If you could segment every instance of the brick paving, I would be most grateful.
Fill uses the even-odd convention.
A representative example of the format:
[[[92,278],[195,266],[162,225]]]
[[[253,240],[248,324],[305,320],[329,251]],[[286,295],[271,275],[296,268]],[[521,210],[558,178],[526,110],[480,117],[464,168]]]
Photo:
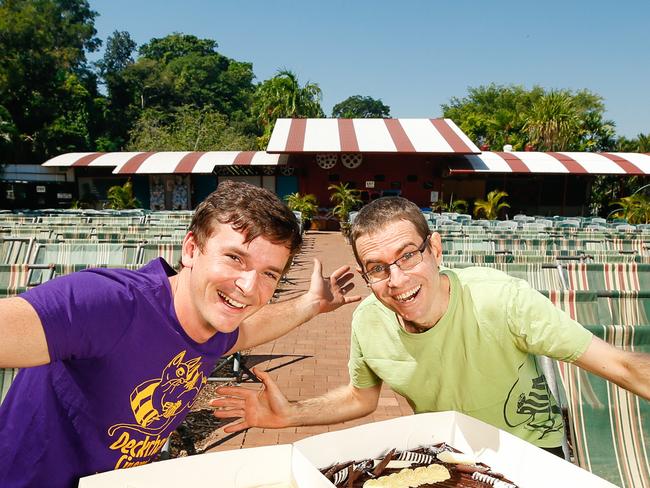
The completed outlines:
[[[348,383],[347,359],[349,351],[350,325],[352,314],[356,304],[345,306],[327,314],[320,315],[297,329],[275,341],[255,348],[250,353],[247,366],[255,365],[269,372],[289,400],[300,400],[322,394],[334,388]],[[253,428],[230,438],[210,451],[255,447],[264,445],[290,443],[315,434],[347,428],[356,425],[412,414],[412,410],[402,397],[384,387],[381,394],[377,410],[372,414],[352,421],[325,426],[315,426],[281,429],[265,429]],[[295,296],[307,290],[311,275],[313,258],[317,257],[322,261],[324,274],[328,275],[340,266],[346,264],[354,267],[354,259],[351,248],[339,232],[308,231],[305,236],[305,244],[302,251],[296,258],[288,276],[289,283],[281,283],[280,300]],[[355,272],[355,288],[353,293],[366,296],[371,292]]]

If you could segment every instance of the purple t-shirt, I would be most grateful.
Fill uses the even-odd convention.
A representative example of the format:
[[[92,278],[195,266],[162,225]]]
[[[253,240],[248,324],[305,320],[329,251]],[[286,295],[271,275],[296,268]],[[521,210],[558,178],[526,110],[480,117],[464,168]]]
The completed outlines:
[[[204,344],[195,343],[183,330],[176,316],[168,276],[175,273],[163,259],[156,259],[137,271],[117,269],[98,269],[82,271],[47,282],[21,295],[37,310],[45,331],[51,360],[49,365],[24,369],[19,373],[0,409],[0,487],[35,487],[68,488],[76,486],[80,477],[104,471],[145,464],[158,453],[171,433],[183,419],[218,359],[235,344],[238,332],[218,333]]]

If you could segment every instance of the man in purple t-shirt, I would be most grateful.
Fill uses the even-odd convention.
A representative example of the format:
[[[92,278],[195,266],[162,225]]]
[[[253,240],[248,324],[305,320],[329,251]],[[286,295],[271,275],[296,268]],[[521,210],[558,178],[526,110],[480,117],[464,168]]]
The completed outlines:
[[[219,357],[278,338],[316,315],[360,299],[346,294],[352,289],[350,268],[341,267],[328,278],[322,278],[320,263],[316,260],[309,290],[296,299],[261,308],[270,300],[279,280],[302,243],[298,225],[292,212],[271,192],[243,183],[225,182],[198,207],[183,242],[180,270],[177,274],[163,259],[156,259],[137,271],[100,269],[88,270],[52,280],[17,297],[0,301],[0,367],[23,367],[0,409],[0,487],[75,487],[80,477],[103,471],[145,464],[153,458],[188,411]]]

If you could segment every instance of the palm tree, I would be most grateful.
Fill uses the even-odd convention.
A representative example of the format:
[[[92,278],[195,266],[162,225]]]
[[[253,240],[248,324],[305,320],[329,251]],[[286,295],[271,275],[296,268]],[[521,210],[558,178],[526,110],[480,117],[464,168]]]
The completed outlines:
[[[349,229],[349,213],[362,204],[359,190],[350,188],[348,183],[342,183],[338,185],[335,184],[328,186],[328,189],[333,191],[330,197],[331,202],[336,204],[331,213],[337,217],[343,233],[347,236]]]
[[[639,133],[637,137],[638,143],[638,152],[641,152],[646,153],[650,152],[650,133],[648,134]]]
[[[506,202],[502,202],[501,199],[509,195],[504,191],[498,190],[494,190],[489,192],[486,200],[476,200],[474,204],[474,215],[477,217],[484,215],[486,219],[491,220],[497,219],[500,211],[504,208],[508,208],[511,206]]]
[[[108,208],[117,209],[115,210],[137,208],[141,206],[139,201],[134,197],[133,192],[132,182],[129,180],[121,186],[118,185],[110,187],[107,193],[108,201]]]
[[[318,204],[316,196],[313,194],[308,194],[302,195],[298,192],[284,196],[285,199],[289,208],[294,211],[299,211],[301,214],[304,229],[308,229],[310,225],[309,225],[313,217],[318,211]]]
[[[650,199],[645,195],[637,191],[633,194],[611,202],[611,205],[617,205],[620,207],[612,211],[610,215],[615,218],[624,218],[631,224],[646,224],[650,222]]]
[[[318,84],[307,82],[304,86],[300,86],[297,76],[291,71],[284,69],[279,71],[277,75],[259,85],[254,97],[253,112],[257,115],[259,123],[264,130],[264,135],[257,141],[263,150],[267,145],[276,120],[280,118],[316,118],[325,116],[320,104],[322,97],[322,92]]]
[[[542,151],[558,151],[570,149],[571,142],[579,139],[581,128],[581,118],[578,110],[568,93],[560,91],[552,91],[542,97],[534,103],[525,118],[524,130],[528,133],[531,144]]]

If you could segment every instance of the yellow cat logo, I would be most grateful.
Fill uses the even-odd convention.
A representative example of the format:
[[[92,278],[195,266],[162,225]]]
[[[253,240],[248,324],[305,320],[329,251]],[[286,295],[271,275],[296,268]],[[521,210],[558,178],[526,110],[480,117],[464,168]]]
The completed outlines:
[[[208,381],[199,369],[201,364],[201,356],[183,363],[186,351],[182,351],[167,364],[159,378],[146,381],[135,387],[130,396],[130,403],[136,424],[118,424],[111,426],[108,430],[108,435],[113,436],[118,428],[132,430],[149,435],[158,435],[166,429],[176,415],[185,410],[190,408],[200,389]]]

